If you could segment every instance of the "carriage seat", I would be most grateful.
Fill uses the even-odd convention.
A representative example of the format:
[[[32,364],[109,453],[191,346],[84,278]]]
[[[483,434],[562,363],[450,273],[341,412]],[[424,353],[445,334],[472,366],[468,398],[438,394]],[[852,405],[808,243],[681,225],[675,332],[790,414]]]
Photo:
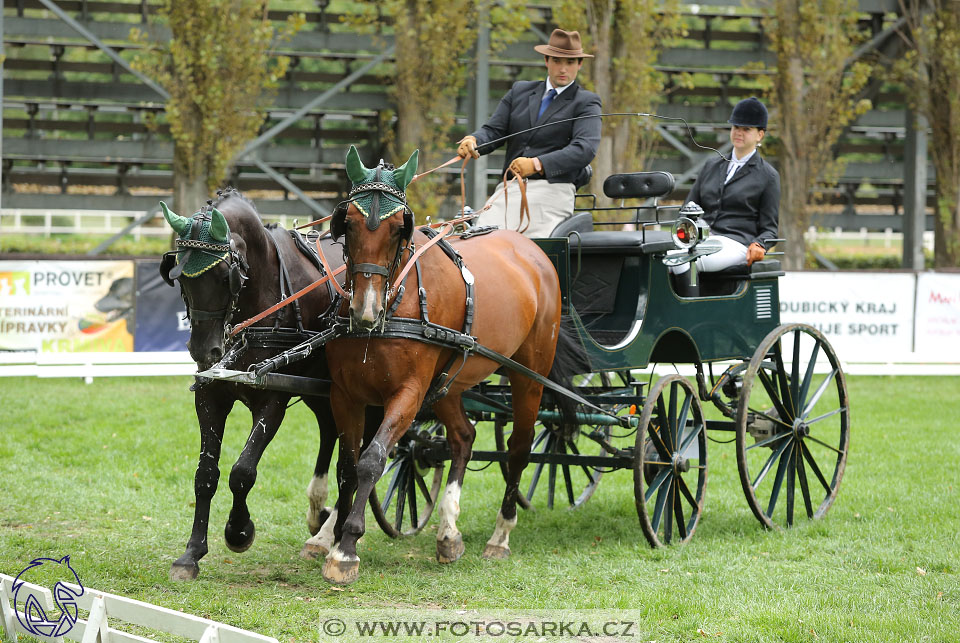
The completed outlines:
[[[746,281],[779,277],[785,274],[781,267],[780,261],[775,259],[765,259],[754,263],[748,267],[745,263],[732,266],[721,271],[709,272],[699,272],[698,277],[700,284],[700,294],[716,296],[721,295],[730,295],[737,291],[741,284]]]
[[[671,231],[648,230],[642,231],[617,231],[603,230],[601,231],[586,232],[568,237],[571,255],[578,252],[582,254],[614,254],[622,256],[635,256],[667,251],[675,248]]]
[[[673,191],[675,184],[675,178],[671,173],[662,171],[650,171],[648,172],[640,172],[616,174],[611,175],[604,181],[603,188],[604,193],[607,197],[624,199],[629,198],[648,198],[665,196]]]

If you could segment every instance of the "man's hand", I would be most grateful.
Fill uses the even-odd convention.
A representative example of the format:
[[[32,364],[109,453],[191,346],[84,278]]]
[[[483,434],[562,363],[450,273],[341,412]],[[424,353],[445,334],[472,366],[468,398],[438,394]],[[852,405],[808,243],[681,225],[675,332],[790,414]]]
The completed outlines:
[[[764,246],[756,242],[752,242],[748,248],[746,257],[748,266],[752,265],[755,261],[759,261],[763,259],[766,253]]]
[[[471,157],[476,159],[480,156],[477,150],[476,140],[475,136],[467,135],[459,142],[457,153],[460,157],[465,158]]]
[[[519,157],[512,161],[508,168],[512,173],[521,178],[525,178],[538,172],[533,158]]]

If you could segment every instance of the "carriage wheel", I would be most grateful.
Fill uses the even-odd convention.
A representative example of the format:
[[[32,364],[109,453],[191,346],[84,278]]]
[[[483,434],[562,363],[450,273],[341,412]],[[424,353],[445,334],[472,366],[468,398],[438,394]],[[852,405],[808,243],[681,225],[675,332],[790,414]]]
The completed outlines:
[[[812,327],[801,324],[786,324],[771,331],[758,348],[743,376],[737,415],[737,459],[742,487],[752,511],[761,523],[768,528],[793,525],[798,515],[813,519],[821,518],[834,502],[844,470],[849,446],[849,408],[845,378],[835,353],[823,335]]]
[[[651,546],[659,547],[678,542],[683,543],[691,539],[702,514],[707,473],[707,452],[705,424],[699,398],[689,381],[678,375],[670,375],[659,379],[651,391],[643,408],[637,433],[633,467],[636,505],[642,529]]]
[[[528,510],[532,505],[532,501],[546,474],[546,497],[547,507],[552,509],[559,492],[571,509],[581,506],[593,495],[603,474],[602,470],[582,465],[558,463],[540,463],[534,465],[531,480],[526,492],[518,495],[518,504]],[[539,429],[531,447],[531,453],[559,455],[581,455],[581,450],[586,450],[584,445],[591,446],[591,440],[585,439],[579,441],[579,445],[574,439],[565,436],[553,426],[547,426],[537,423]],[[504,422],[498,420],[495,424],[496,443],[498,451],[506,451],[507,434]],[[605,438],[609,438],[609,427],[595,427]],[[604,450],[591,448],[590,451],[602,457],[608,455]],[[500,467],[505,480],[507,475],[507,462],[501,462]]]
[[[415,423],[398,442],[393,451],[392,457],[381,478],[370,494],[369,504],[377,523],[386,534],[393,538],[414,535],[423,529],[432,513],[442,485],[446,461],[440,455],[446,445],[442,435],[443,426],[439,423],[420,425]]]

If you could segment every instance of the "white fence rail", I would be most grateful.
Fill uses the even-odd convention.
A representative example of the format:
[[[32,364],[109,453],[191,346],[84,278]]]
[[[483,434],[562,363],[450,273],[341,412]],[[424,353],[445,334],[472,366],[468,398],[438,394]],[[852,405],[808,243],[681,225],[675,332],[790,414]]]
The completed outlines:
[[[0,234],[17,234],[50,236],[54,234],[76,234],[107,235],[119,232],[132,222],[146,215],[145,211],[114,211],[4,209],[0,210]],[[136,226],[130,233],[137,241],[144,237],[165,237],[170,235],[169,226],[157,223],[163,219],[159,214],[149,224]],[[261,215],[265,222],[277,222],[287,229],[292,226],[293,218],[285,215]]]
[[[77,607],[87,612],[87,618],[78,618],[75,624],[61,637],[44,637],[44,640],[60,643],[65,639],[87,643],[151,643],[155,640],[119,629],[123,624],[145,628],[202,643],[278,643],[276,639],[178,611],[97,590],[64,583],[73,593],[83,592],[76,600]],[[16,642],[18,635],[35,636],[21,624],[25,616],[16,609],[13,588],[15,578],[0,573],[0,606],[6,639]],[[56,609],[51,591],[47,588],[25,582],[18,596],[25,604],[25,594],[33,594],[48,613]]]

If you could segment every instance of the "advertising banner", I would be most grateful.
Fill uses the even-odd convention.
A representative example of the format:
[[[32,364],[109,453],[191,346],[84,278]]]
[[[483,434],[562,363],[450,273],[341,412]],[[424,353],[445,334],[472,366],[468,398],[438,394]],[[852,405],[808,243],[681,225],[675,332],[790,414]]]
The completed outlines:
[[[790,272],[780,279],[780,314],[782,323],[804,322],[820,330],[827,338],[841,359],[885,358],[903,355],[912,351],[913,335],[913,309],[916,277],[912,274],[884,273],[854,273]]]
[[[938,273],[921,273],[918,277],[916,300],[916,332],[915,349],[918,354],[933,354],[943,357],[952,355],[956,360],[960,360],[960,274]]]
[[[134,351],[184,351],[190,334],[190,325],[186,317],[186,308],[177,286],[171,287],[163,280],[159,273],[159,262],[153,261],[137,262],[136,308],[137,312]]]
[[[133,350],[134,296],[134,265],[132,261],[45,261],[0,261],[0,350],[34,350],[40,352],[116,352]]]

